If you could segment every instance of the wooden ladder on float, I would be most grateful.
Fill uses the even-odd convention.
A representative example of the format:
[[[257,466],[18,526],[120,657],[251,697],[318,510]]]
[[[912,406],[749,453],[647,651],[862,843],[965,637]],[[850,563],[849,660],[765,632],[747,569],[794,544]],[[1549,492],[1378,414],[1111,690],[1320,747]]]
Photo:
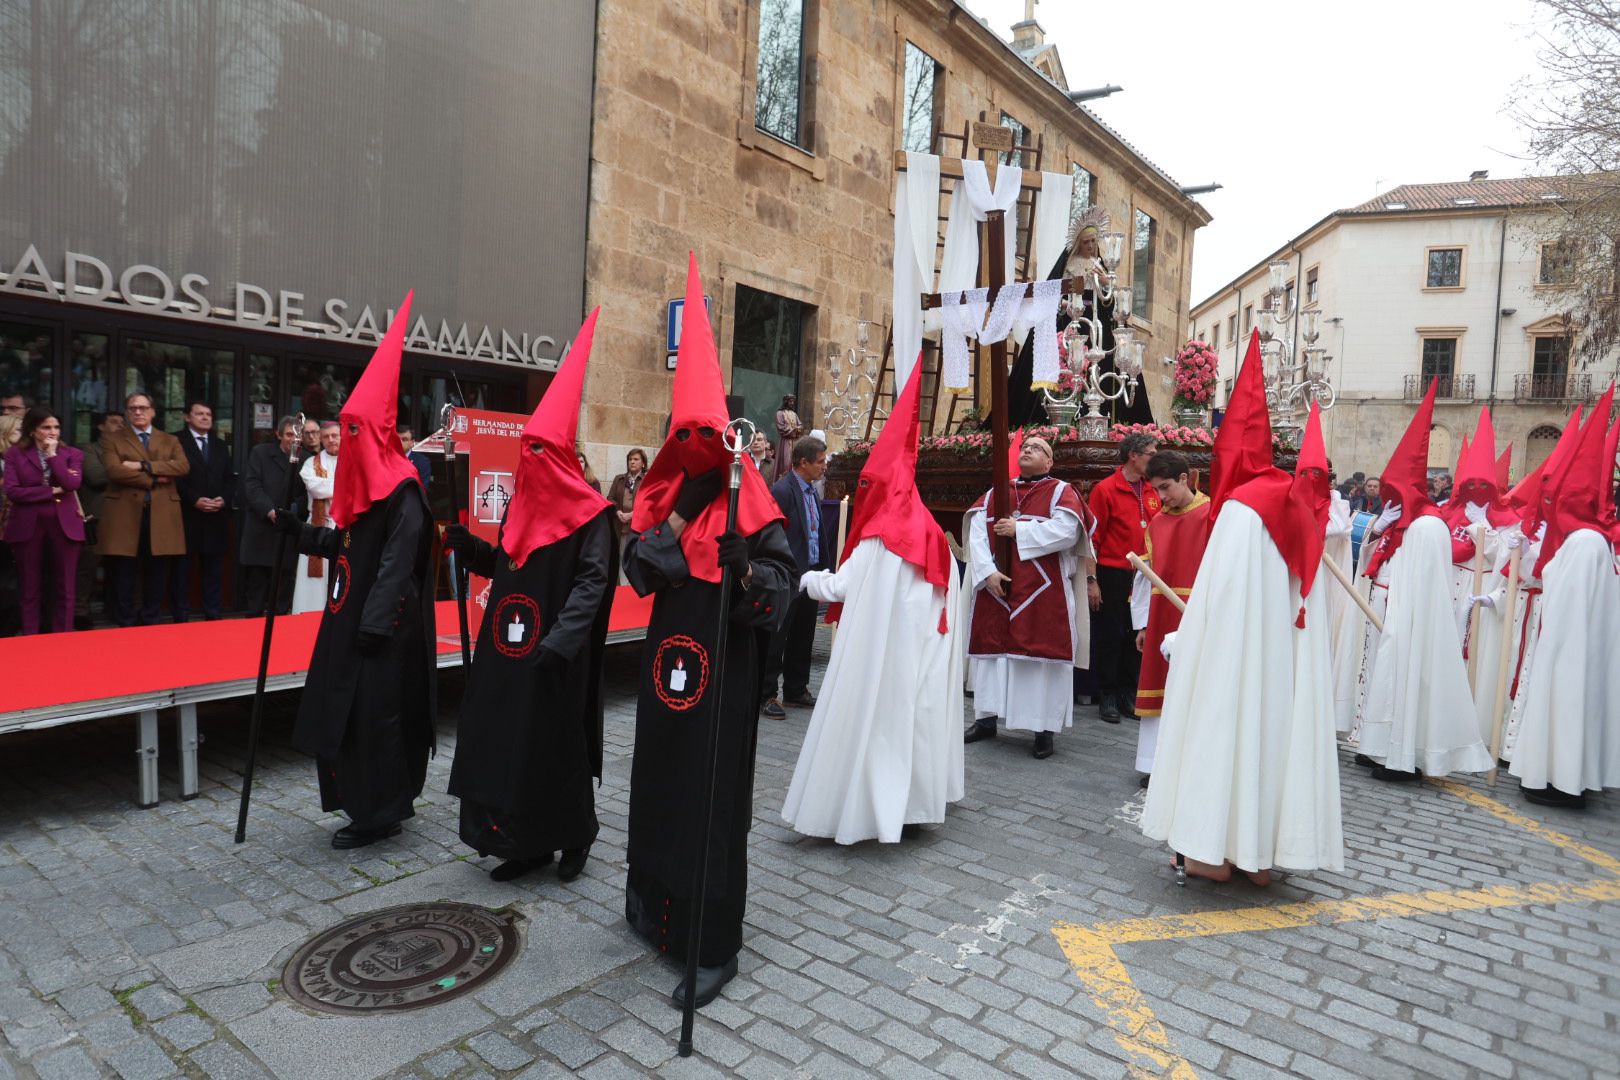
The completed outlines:
[[[1031,143],[1017,143],[1001,157],[1016,153],[1026,175],[1017,205],[1014,244],[1015,271],[1019,280],[1030,280],[1035,202],[1044,150],[1044,136],[1036,133]],[[973,122],[965,122],[961,134],[940,131],[935,152],[941,157],[940,188],[938,197],[935,266],[942,265],[945,227],[948,220],[952,182],[961,178],[961,168],[953,162],[969,156]],[[941,382],[940,351],[937,343],[923,338],[923,382],[920,405],[922,432],[935,433]],[[867,417],[864,439],[871,440],[880,400],[886,400],[891,408],[900,388],[894,384],[893,335],[892,325],[887,330],[871,408]],[[972,398],[975,409],[981,405],[977,375],[980,366],[982,346],[975,341],[972,373]],[[951,394],[943,432],[951,432],[961,394]],[[979,282],[987,281],[986,248],[981,236]],[[904,151],[896,153],[897,170],[904,168]],[[984,161],[997,152],[981,148],[979,158]],[[946,143],[961,148],[954,156],[946,153]],[[988,123],[986,112],[979,112],[979,123]],[[1032,172],[1036,182],[1029,182]]]

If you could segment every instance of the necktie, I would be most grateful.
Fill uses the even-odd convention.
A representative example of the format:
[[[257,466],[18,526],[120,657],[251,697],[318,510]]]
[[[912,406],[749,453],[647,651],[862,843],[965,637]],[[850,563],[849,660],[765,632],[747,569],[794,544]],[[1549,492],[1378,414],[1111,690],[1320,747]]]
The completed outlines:
[[[208,461],[209,454],[208,447],[208,443],[206,437],[199,437],[197,441],[201,457],[205,465]]]
[[[143,445],[143,448],[149,451],[150,447],[150,432],[139,432],[138,436]]]

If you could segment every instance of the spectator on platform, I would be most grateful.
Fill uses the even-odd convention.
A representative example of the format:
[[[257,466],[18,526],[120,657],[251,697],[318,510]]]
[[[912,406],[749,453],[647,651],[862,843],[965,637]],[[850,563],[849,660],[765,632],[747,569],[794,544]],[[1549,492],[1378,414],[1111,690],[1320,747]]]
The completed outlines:
[[[306,414],[301,437],[301,447],[304,457],[320,452],[320,440],[321,420]]]
[[[416,450],[417,439],[411,426],[402,424],[396,427],[396,432],[408,459],[415,467],[424,489],[428,491],[431,481],[432,458],[427,454]]]
[[[20,611],[18,606],[15,564],[8,545],[0,544],[0,637],[16,635],[20,628]],[[5,470],[4,452],[20,439],[21,416],[0,412],[0,481],[3,481]],[[8,512],[3,486],[0,483],[0,531],[2,531]]]
[[[305,458],[299,470],[299,479],[308,498],[308,523],[315,528],[334,528],[330,513],[342,440],[340,423],[326,420],[321,426],[321,451]],[[319,555],[300,554],[297,559],[293,585],[292,614],[322,610],[328,601],[328,583],[331,579],[331,561]]]
[[[83,452],[61,444],[61,423],[47,406],[35,406],[27,411],[21,424],[19,440],[5,451],[4,489],[8,507],[3,535],[16,563],[23,635],[40,633],[42,602],[47,581],[53,590],[49,607],[52,631],[63,632],[72,628],[78,550],[84,539],[84,524],[77,493],[83,478]]]
[[[587,483],[601,495],[602,490],[600,482],[596,476],[583,452],[576,452],[576,458]]]
[[[30,401],[23,395],[19,393],[0,396],[0,415],[15,417],[20,422],[25,412],[30,406]]]
[[[193,564],[199,568],[199,589],[205,620],[216,621],[223,617],[223,574],[230,533],[230,512],[235,499],[236,477],[229,445],[213,432],[213,407],[202,401],[192,401],[186,406],[186,427],[177,433],[191,470],[178,481],[187,551],[175,560],[170,605],[176,622],[185,622],[189,616],[189,595]]]
[[[81,506],[85,515],[85,542],[80,548],[77,566],[74,628],[78,630],[90,629],[93,624],[91,603],[95,589],[96,571],[101,564],[101,556],[97,549],[98,533],[108,479],[105,463],[101,456],[101,438],[123,430],[125,417],[117,413],[93,412],[91,416],[93,434],[84,454],[84,477],[79,492]]]
[[[154,427],[155,413],[151,398],[140,392],[128,395],[125,405],[128,428],[102,440],[102,455],[109,479],[99,536],[99,548],[109,567],[113,614],[120,627],[155,623],[169,582],[171,557],[186,553],[178,480],[189,473],[190,463],[178,439]],[[143,579],[139,611],[135,605],[135,577]]]
[[[277,442],[257,444],[249,454],[241,479],[241,500],[243,508],[240,526],[239,563],[243,611],[254,618],[266,613],[279,538],[273,523],[277,506],[291,510],[296,517],[304,503],[305,490],[297,472],[302,459],[299,452],[300,432],[296,416],[283,416],[277,426]],[[278,614],[288,613],[292,600],[292,579],[296,559],[290,556],[283,560],[277,605]]]
[[[811,570],[826,570],[832,565],[834,541],[821,512],[821,502],[814,486],[826,472],[827,448],[821,439],[806,435],[792,445],[792,471],[774,484],[770,491],[784,515],[787,541],[794,558],[795,581]],[[785,619],[771,637],[764,663],[763,715],[771,719],[784,719],[786,714],[782,703],[808,707],[816,704],[808,686],[818,602],[806,592],[795,592]],[[778,679],[783,693],[778,699]]]

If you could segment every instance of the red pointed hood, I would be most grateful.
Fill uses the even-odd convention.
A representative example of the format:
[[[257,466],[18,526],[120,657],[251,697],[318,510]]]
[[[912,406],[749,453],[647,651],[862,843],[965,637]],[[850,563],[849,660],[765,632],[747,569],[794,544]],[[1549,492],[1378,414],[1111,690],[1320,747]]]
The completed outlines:
[[[570,536],[611,504],[585,480],[576,455],[576,436],[585,376],[599,309],[593,309],[576,335],[567,354],[522,433],[513,497],[501,530],[501,547],[520,567],[534,550]]]
[[[1382,534],[1369,561],[1367,575],[1374,576],[1399,548],[1407,528],[1420,517],[1439,514],[1428,494],[1427,467],[1430,437],[1438,380],[1431,379],[1426,395],[1380,477],[1382,495],[1385,503],[1398,503],[1401,510],[1400,518]]]
[[[1470,503],[1487,506],[1487,519],[1494,529],[1512,524],[1518,518],[1508,506],[1499,483],[1494,430],[1488,408],[1482,406],[1472,442],[1465,440],[1465,449],[1460,457],[1455,474],[1451,501],[1442,509],[1442,516],[1453,530],[1468,525],[1467,508]],[[1464,557],[1472,557],[1471,543]]]
[[[1329,464],[1321,428],[1319,404],[1312,401],[1292,483],[1290,501],[1293,508],[1294,527],[1300,534],[1301,561],[1304,572],[1301,576],[1301,597],[1309,595],[1321,562],[1331,506],[1332,493],[1329,478]]]
[[[1244,359],[1237,373],[1225,413],[1213,444],[1209,491],[1211,499],[1209,518],[1212,525],[1225,501],[1237,487],[1274,469],[1272,439],[1267,408],[1258,331],[1253,331]]]
[[[1008,443],[1008,476],[1016,479],[1020,474],[1019,458],[1025,435],[1023,427],[1013,430]]]
[[[1295,497],[1295,478],[1273,465],[1272,435],[1267,408],[1258,333],[1252,333],[1246,356],[1238,372],[1226,413],[1214,443],[1211,470],[1211,521],[1228,499],[1243,503],[1259,515],[1291,574],[1301,581],[1302,594],[1308,592],[1320,560],[1322,537],[1312,522],[1315,499],[1311,480],[1301,485],[1299,501]],[[1326,453],[1320,455],[1325,484]]]
[[[848,558],[865,538],[878,537],[888,551],[914,566],[937,588],[945,591],[953,567],[951,553],[943,530],[924,506],[915,482],[920,430],[920,390],[923,365],[919,360],[870,452],[859,477],[841,561]],[[942,616],[939,631],[948,629]]]
[[[731,464],[732,456],[722,441],[729,422],[719,364],[694,253],[689,253],[688,277],[672,396],[670,432],[638,489],[632,513],[632,527],[639,533],[663,524],[672,511],[685,480]],[[691,575],[717,584],[721,579],[716,542],[726,527],[727,498],[725,490],[687,525],[679,538]],[[750,536],[783,516],[757,468],[744,468],[739,496],[737,530],[741,536]]]
[[[340,466],[336,474],[330,512],[337,529],[347,528],[372,505],[384,501],[406,480],[421,483],[417,469],[407,458],[397,433],[399,389],[403,346],[414,291],[407,293],[374,354],[339,413],[341,427]]]
[[[1465,433],[1461,439],[1458,457],[1452,471],[1455,489],[1457,480],[1461,475],[1470,451],[1470,436]]]
[[[1495,462],[1497,487],[1505,505],[1510,485],[1510,475],[1512,456],[1512,446],[1511,441]]]
[[[1541,494],[1543,486],[1562,466],[1562,462],[1572,451],[1582,429],[1583,407],[1577,404],[1553,449],[1546,459],[1519,482],[1509,493],[1509,504],[1519,510],[1521,515],[1521,529],[1526,536],[1533,536],[1542,524]]]
[[[1570,534],[1582,528],[1606,531],[1602,519],[1603,489],[1612,479],[1612,457],[1605,463],[1603,453],[1608,440],[1608,423],[1616,387],[1612,382],[1587,419],[1570,453],[1544,478],[1541,490],[1541,510],[1547,526],[1534,574],[1539,577]]]
[[[1616,508],[1614,498],[1614,476],[1616,455],[1620,450],[1620,418],[1610,428],[1605,442],[1599,468],[1603,481],[1600,486],[1600,517],[1612,531],[1616,518]]]

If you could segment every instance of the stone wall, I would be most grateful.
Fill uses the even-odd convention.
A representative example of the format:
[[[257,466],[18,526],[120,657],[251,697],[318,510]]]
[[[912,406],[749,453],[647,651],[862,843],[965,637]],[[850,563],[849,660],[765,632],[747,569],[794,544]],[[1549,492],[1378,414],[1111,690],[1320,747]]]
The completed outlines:
[[[1128,235],[1131,207],[1138,204],[1158,222],[1159,250],[1152,308],[1146,313],[1150,358],[1172,353],[1186,327],[1192,232],[1208,216],[1099,123],[1070,105],[1060,92],[950,0],[822,0],[806,27],[814,101],[809,154],[754,131],[753,108],[757,0],[602,0],[599,17],[587,261],[587,307],[602,305],[582,419],[582,441],[603,480],[621,470],[625,447],[660,443],[672,379],[665,366],[665,303],[683,293],[687,250],[693,250],[713,303],[716,342],[729,385],[736,286],[746,285],[812,305],[800,366],[800,399],[816,425],[828,350],[853,346],[858,319],[889,322],[895,150],[899,147],[905,41],[909,39],[944,65],[943,129],[954,132],[983,112],[994,122],[1003,110],[1046,137],[1045,169],[1066,169],[1073,160],[1097,175],[1101,201]],[[1168,405],[1155,368],[1149,371],[1155,405]],[[870,348],[882,349],[879,329]]]

